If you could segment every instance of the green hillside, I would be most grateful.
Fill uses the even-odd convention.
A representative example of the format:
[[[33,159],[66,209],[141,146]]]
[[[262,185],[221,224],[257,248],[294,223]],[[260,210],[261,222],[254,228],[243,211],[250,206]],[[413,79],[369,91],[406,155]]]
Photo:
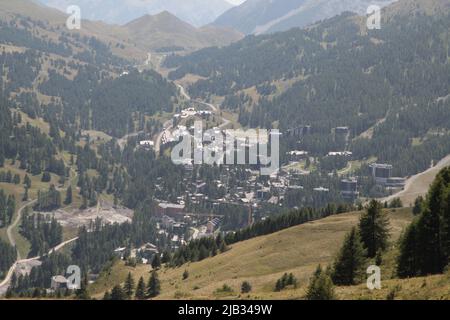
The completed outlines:
[[[178,298],[198,299],[243,298],[258,299],[262,298],[285,299],[300,299],[304,297],[311,275],[318,264],[326,265],[332,262],[341,244],[345,234],[358,222],[360,212],[353,213],[342,214],[290,228],[265,236],[255,238],[232,245],[229,251],[199,262],[190,263],[176,269],[164,268],[159,273],[161,281],[161,294],[158,298],[167,299]],[[98,281],[89,288],[90,292],[97,297],[101,298],[106,290],[110,290],[114,285],[124,282],[128,272],[132,272],[135,280],[142,276],[146,279],[149,275],[149,266],[141,265],[135,268],[124,266],[123,262],[118,262],[111,269],[104,272]],[[398,209],[389,211],[392,231],[392,244],[394,245],[403,229],[412,221],[412,215],[409,209]],[[286,273],[293,273],[298,280],[298,288],[274,292],[275,281]],[[352,294],[366,294],[370,297],[368,290],[355,288],[338,288],[339,296],[342,289],[342,298],[347,297]],[[393,257],[386,259],[386,268],[383,274],[383,279],[390,279],[393,275]],[[248,297],[240,294],[240,286],[243,281],[249,281],[254,288]],[[234,293],[215,292],[225,284],[233,287]],[[188,279],[183,280],[182,275],[186,269],[189,273]],[[380,294],[373,292],[374,296]],[[386,256],[392,256],[391,252]]]

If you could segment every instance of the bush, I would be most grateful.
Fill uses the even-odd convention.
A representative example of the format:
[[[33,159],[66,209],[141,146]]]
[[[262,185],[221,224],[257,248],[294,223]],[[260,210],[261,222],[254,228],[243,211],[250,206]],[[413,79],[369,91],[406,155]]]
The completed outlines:
[[[319,265],[316,270],[311,280],[307,291],[306,298],[308,300],[332,300],[335,298],[334,289],[333,283],[330,276],[328,272],[322,270],[321,266]]]
[[[251,285],[248,281],[244,281],[241,286],[241,293],[249,293],[252,289]]]
[[[51,177],[50,173],[46,171],[46,172],[43,173],[41,181],[44,182],[49,182],[51,181]]]
[[[230,294],[234,292],[232,288],[228,285],[224,283],[222,287],[217,289],[215,293],[218,294]]]
[[[289,286],[293,286],[295,289],[297,286],[297,280],[293,274],[291,273],[288,275],[286,272],[281,278],[277,280],[275,287],[275,291],[277,292],[282,290]]]

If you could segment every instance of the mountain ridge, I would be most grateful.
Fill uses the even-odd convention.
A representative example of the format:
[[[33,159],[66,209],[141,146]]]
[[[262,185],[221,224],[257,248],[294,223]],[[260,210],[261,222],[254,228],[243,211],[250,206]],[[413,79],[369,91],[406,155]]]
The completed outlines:
[[[157,50],[161,48],[174,46],[190,50],[194,50],[197,48],[212,46],[222,46],[241,39],[243,35],[236,31],[230,29],[212,26],[210,25],[199,28],[197,28],[184,21],[167,11],[154,15],[145,15],[128,23],[123,27],[127,30],[130,38],[141,47],[147,50]]]
[[[231,3],[225,0],[210,0],[206,3],[201,0],[191,0],[187,2],[183,0],[144,0],[140,1],[126,0],[102,0],[98,1],[82,0],[35,0],[63,11],[70,5],[79,5],[86,19],[103,21],[109,23],[122,25],[136,19],[145,14],[149,14],[153,15],[165,11],[169,11],[180,19],[198,27],[205,25],[211,22],[222,13],[233,7]]]
[[[360,14],[365,14],[367,8],[371,5],[376,5],[385,6],[397,0],[379,0],[375,1],[363,0],[249,0],[239,6],[232,8],[217,18],[213,23],[214,25],[231,27],[246,34],[255,34],[270,33],[280,31],[285,31],[294,27],[304,27],[315,22],[338,15],[346,11],[351,11]]]
[[[241,39],[243,35],[231,29],[216,27],[209,25],[201,28],[197,28],[180,19],[166,10],[156,15],[145,15],[134,20],[123,26],[107,24],[101,21],[82,20],[81,29],[71,31],[83,35],[94,36],[106,43],[111,43],[113,52],[123,57],[143,60],[147,55],[148,51],[157,50],[163,47],[181,47],[190,51],[211,46],[222,46]],[[7,19],[12,19],[17,16],[28,17],[37,21],[45,21],[53,28],[54,33],[58,33],[64,28],[68,15],[60,10],[48,7],[36,0],[17,0],[13,1],[0,1],[0,15]],[[176,27],[170,28],[171,23]]]

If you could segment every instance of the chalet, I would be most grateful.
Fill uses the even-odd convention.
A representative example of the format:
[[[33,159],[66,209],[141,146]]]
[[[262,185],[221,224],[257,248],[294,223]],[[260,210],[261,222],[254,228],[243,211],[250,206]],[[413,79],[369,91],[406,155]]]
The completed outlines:
[[[62,289],[67,289],[68,287],[68,281],[65,277],[61,275],[56,275],[58,276],[53,276],[51,279],[51,289],[55,291]]]
[[[214,233],[216,231],[220,224],[220,220],[219,218],[215,218],[207,222],[207,233],[210,234]]]
[[[159,252],[157,248],[154,244],[148,243],[147,243],[141,247],[137,250],[137,255],[144,261],[152,261],[153,257],[157,254],[159,254]]]
[[[119,258],[122,259],[123,259],[124,255],[125,255],[126,247],[119,247],[114,250],[114,255]]]

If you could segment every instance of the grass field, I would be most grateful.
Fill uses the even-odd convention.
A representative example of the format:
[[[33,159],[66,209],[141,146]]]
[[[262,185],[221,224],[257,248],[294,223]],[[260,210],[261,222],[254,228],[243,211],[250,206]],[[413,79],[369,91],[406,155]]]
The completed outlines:
[[[318,264],[326,265],[332,262],[342,242],[346,232],[350,230],[358,221],[360,213],[351,213],[338,215],[297,226],[272,234],[255,238],[233,245],[229,251],[211,258],[198,262],[186,264],[180,268],[172,269],[163,268],[159,273],[162,289],[159,299],[175,299],[179,298],[196,299],[244,298],[253,299],[299,299],[303,298],[311,275]],[[94,296],[101,298],[104,292],[116,284],[123,282],[128,272],[132,272],[136,280],[141,276],[148,280],[150,267],[146,265],[140,265],[136,268],[126,267],[122,262],[118,262],[94,284],[90,286],[90,291]],[[396,209],[389,212],[391,224],[392,242],[395,243],[403,229],[411,222],[412,216],[409,209]],[[280,292],[273,291],[276,280],[282,276],[285,272],[292,273],[297,277],[299,284],[297,289],[284,290]],[[386,267],[382,267],[384,279],[391,279],[393,272],[394,253],[388,253],[385,258]],[[348,298],[354,293],[362,294],[363,288],[338,288],[339,297]],[[250,295],[241,298],[239,291],[240,285],[245,280],[250,282],[253,288]],[[228,293],[216,292],[224,284],[231,286],[234,292]],[[189,273],[189,278],[182,281],[182,274],[187,269]]]

